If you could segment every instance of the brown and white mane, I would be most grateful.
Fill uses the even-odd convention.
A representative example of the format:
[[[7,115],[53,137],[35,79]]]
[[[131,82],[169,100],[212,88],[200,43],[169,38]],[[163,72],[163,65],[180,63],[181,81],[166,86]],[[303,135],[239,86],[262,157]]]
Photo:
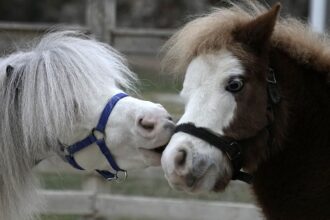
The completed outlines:
[[[174,35],[165,46],[166,53],[163,64],[169,72],[182,73],[190,70],[198,57],[208,58],[211,66],[213,61],[209,56],[224,51],[231,52],[229,57],[239,61],[244,71],[246,81],[255,82],[245,87],[242,93],[233,94],[237,105],[233,118],[229,124],[219,129],[221,135],[238,140],[243,147],[243,168],[254,175],[253,189],[260,205],[267,219],[301,219],[330,219],[330,116],[330,40],[328,35],[314,33],[305,23],[293,18],[278,18],[280,5],[276,5],[269,11],[263,6],[255,1],[246,1],[239,4],[232,4],[232,7],[216,9],[211,13],[190,22]],[[169,183],[176,188],[193,191],[195,182],[200,183],[198,187],[207,186],[207,168],[203,169],[206,173],[199,178],[193,173],[183,174],[183,167],[191,172],[206,163],[191,161],[197,158],[199,148],[193,145],[203,144],[204,148],[208,146],[200,140],[189,138],[180,133],[174,136],[163,154],[162,165]],[[273,107],[273,112],[266,112],[267,102],[266,74],[269,68],[275,71],[282,102]],[[232,174],[227,158],[220,157],[220,166],[229,167],[222,169],[214,186],[215,191],[224,189],[229,182]],[[192,110],[188,108],[192,100],[188,99],[186,109],[190,116],[193,111],[206,111],[207,99],[203,108]],[[271,131],[265,129],[270,118]],[[184,83],[184,90],[188,87],[191,80]],[[213,157],[205,153],[206,149],[202,153],[205,158]],[[173,153],[176,147],[180,149],[178,155]],[[188,116],[184,114],[182,122],[186,122]],[[194,150],[191,158],[189,150]],[[207,127],[203,121],[202,127]]]
[[[190,61],[195,57],[200,54],[218,50],[223,47],[230,45],[232,38],[232,31],[239,26],[243,25],[267,11],[268,9],[255,1],[240,0],[246,4],[239,4],[229,3],[233,6],[229,8],[217,8],[211,13],[190,22],[174,35],[166,44],[163,49],[167,53],[162,62],[164,66],[169,72],[176,73],[183,73]],[[310,65],[317,70],[328,72],[330,68],[330,42],[329,37],[326,33],[322,34],[316,33],[307,25],[295,18],[289,17],[279,17],[274,28],[271,39],[272,43],[272,47],[276,48],[285,52],[293,59],[302,64]]]

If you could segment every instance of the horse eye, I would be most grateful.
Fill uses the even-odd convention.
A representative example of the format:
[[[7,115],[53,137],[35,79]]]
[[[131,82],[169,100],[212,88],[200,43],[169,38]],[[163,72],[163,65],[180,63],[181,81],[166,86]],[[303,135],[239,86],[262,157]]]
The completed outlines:
[[[243,79],[241,78],[236,77],[229,79],[229,80],[227,84],[226,89],[226,90],[232,93],[234,93],[238,92],[243,88],[244,84]]]

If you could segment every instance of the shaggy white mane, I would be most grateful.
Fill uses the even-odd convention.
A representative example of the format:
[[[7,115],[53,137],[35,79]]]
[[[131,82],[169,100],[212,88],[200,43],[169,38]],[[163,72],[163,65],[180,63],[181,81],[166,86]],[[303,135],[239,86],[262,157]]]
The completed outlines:
[[[88,100],[97,98],[100,93],[110,87],[116,87],[128,90],[134,89],[135,75],[128,69],[124,60],[114,49],[107,45],[96,41],[79,32],[73,31],[62,31],[48,34],[34,47],[24,51],[20,51],[3,58],[0,63],[0,116],[1,120],[0,131],[0,220],[23,220],[32,219],[38,200],[35,195],[33,176],[31,171],[36,162],[49,153],[59,151],[58,137],[61,133],[70,131],[74,123],[82,117],[88,108]]]

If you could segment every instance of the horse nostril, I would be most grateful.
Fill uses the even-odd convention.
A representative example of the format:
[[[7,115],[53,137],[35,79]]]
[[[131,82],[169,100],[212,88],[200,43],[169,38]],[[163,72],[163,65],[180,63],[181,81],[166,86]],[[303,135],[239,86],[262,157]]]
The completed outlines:
[[[140,118],[138,121],[138,125],[145,130],[151,132],[153,130],[154,130],[156,123],[154,120],[152,120],[145,118]]]
[[[187,154],[186,150],[182,149],[180,149],[177,153],[174,160],[175,160],[175,165],[176,167],[180,167],[184,166],[186,161],[187,155]]]

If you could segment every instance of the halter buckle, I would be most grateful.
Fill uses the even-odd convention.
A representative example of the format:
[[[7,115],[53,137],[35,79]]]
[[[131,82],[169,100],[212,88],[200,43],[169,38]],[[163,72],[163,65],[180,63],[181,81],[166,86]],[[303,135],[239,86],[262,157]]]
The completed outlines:
[[[277,80],[276,79],[274,70],[271,68],[269,68],[268,76],[267,77],[267,81],[268,83],[277,84]]]
[[[280,102],[281,98],[278,86],[277,87],[277,82],[274,70],[271,68],[269,68],[268,76],[267,77],[267,81],[268,85],[267,87],[268,95],[271,100],[273,104],[278,104]]]
[[[113,177],[109,177],[105,178],[105,180],[111,182],[109,181],[116,180],[117,180],[117,176],[116,175]]]
[[[67,146],[66,145],[63,149],[64,156],[68,156],[72,157],[73,155],[69,150]]]
[[[127,171],[125,170],[120,170],[116,172],[115,177],[116,178],[114,178],[117,183],[121,183],[126,181],[127,177]]]
[[[226,151],[226,153],[228,157],[230,160],[231,161],[236,160],[239,156],[240,158],[241,152],[240,145],[235,141],[233,141],[229,144],[231,148],[232,149],[234,150],[230,152],[234,152],[232,154]]]

